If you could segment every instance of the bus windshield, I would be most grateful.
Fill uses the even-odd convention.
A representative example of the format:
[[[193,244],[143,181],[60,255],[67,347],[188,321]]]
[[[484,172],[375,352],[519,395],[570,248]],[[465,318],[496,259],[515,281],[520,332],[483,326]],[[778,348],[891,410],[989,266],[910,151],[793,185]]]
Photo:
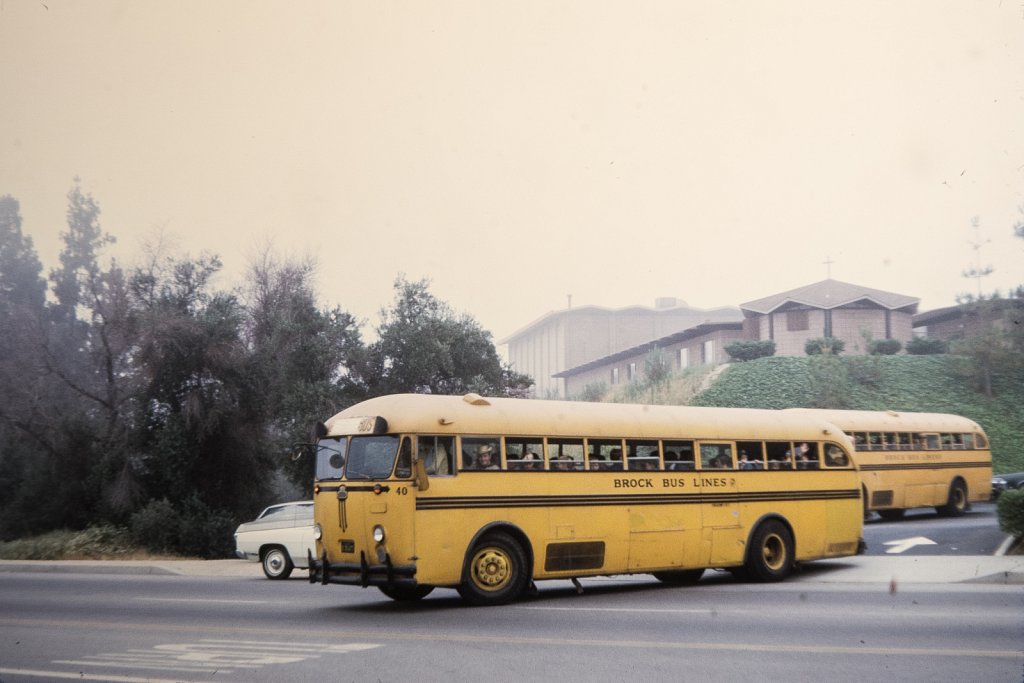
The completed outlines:
[[[399,437],[393,436],[356,436],[351,438],[345,472],[345,477],[350,480],[363,480],[384,479],[388,478],[393,470],[399,442]]]
[[[348,442],[346,438],[334,438],[323,438],[317,443],[316,459],[316,480],[340,479],[342,475],[345,461]]]

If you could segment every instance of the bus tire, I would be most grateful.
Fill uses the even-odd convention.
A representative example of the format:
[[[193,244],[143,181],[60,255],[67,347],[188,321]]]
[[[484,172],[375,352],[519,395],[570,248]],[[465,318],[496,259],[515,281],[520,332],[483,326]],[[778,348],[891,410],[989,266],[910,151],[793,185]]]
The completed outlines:
[[[278,546],[270,546],[263,551],[261,559],[261,563],[264,574],[268,579],[275,580],[283,580],[289,578],[294,568],[294,566],[285,548]]]
[[[743,573],[750,578],[762,582],[774,582],[783,580],[792,572],[795,552],[792,534],[786,526],[778,520],[770,519],[759,525],[752,536]]]
[[[893,508],[891,509],[881,509],[876,511],[881,518],[885,520],[892,521],[900,520],[904,517],[906,510],[904,509]]]
[[[526,556],[519,543],[507,534],[499,532],[492,532],[487,534],[474,545],[467,556],[464,572],[464,581],[456,588],[462,598],[471,604],[478,606],[503,605],[515,599],[524,591],[528,581]]]
[[[704,573],[706,569],[700,568],[701,569],[679,570],[654,572],[653,576],[663,583],[674,585],[692,585],[697,583]]]
[[[433,591],[434,587],[427,585],[395,585],[393,586],[378,586],[379,590],[387,597],[400,602],[412,602],[420,600],[428,595]]]
[[[936,511],[942,516],[957,517],[964,515],[968,507],[968,495],[965,483],[961,479],[957,479],[951,484],[946,505],[942,506],[936,507]]]

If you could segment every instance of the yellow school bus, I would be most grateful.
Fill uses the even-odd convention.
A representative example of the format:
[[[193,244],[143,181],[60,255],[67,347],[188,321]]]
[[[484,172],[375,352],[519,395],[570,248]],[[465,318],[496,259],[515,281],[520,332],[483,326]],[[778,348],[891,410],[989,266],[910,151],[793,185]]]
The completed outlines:
[[[803,413],[818,416],[842,429],[854,442],[854,456],[861,474],[865,512],[876,512],[885,519],[900,519],[908,508],[934,507],[943,516],[959,516],[964,514],[972,501],[985,501],[989,499],[991,488],[992,462],[988,439],[980,426],[974,421],[957,415],[913,412],[792,409]]]
[[[539,581],[601,575],[648,573],[667,583],[697,582],[706,568],[725,568],[753,580],[776,581],[785,578],[799,561],[853,555],[863,550],[861,492],[850,441],[839,429],[817,416],[765,410],[652,406],[491,398],[468,396],[392,395],[361,402],[319,424],[314,488],[316,556],[309,556],[310,581],[376,587],[397,601],[421,599],[435,587],[455,587],[466,601],[479,605],[507,603]]]

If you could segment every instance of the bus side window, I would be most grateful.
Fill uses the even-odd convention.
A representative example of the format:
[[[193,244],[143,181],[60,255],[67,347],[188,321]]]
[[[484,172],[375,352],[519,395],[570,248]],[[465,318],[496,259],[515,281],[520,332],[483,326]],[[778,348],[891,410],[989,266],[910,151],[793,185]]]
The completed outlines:
[[[734,469],[732,449],[731,444],[711,443],[702,443],[700,446],[702,469]]]
[[[792,469],[791,446],[790,442],[766,442],[765,445],[767,460],[767,465],[769,470]]]
[[[627,440],[626,444],[627,450],[627,466],[630,471],[647,470],[658,470],[660,463],[659,446],[657,441],[641,441]]]
[[[665,450],[664,461],[664,468],[671,471],[690,470],[695,470],[694,445],[692,441],[666,441],[662,444]]]
[[[418,440],[419,459],[423,461],[428,475],[450,475],[454,469],[451,464],[451,455],[454,451],[453,437],[435,436],[420,436]]]
[[[800,442],[796,447],[796,451],[795,462],[797,469],[818,469],[820,465],[819,454],[819,444],[816,442]]]
[[[974,441],[974,435],[966,432],[963,436],[963,443],[965,449],[973,449],[976,447]]]
[[[828,444],[826,447],[826,454],[825,463],[826,467],[845,467],[849,464],[849,460],[847,456],[840,447],[833,444]]]
[[[403,436],[395,470],[395,478],[406,478],[411,476],[412,466],[412,451],[411,438]]]
[[[855,445],[855,450],[860,451],[867,450],[867,438],[865,433],[861,432],[857,432],[853,434],[853,438]]]
[[[764,470],[763,442],[737,442],[738,459],[737,463],[740,470]]]
[[[925,444],[925,448],[928,450],[940,450],[940,439],[938,434],[924,434]]]
[[[562,471],[570,471],[582,469],[584,462],[583,440],[575,438],[547,438],[547,453],[551,470]]]
[[[516,441],[506,438],[506,462],[509,470],[534,471],[543,469],[543,442],[539,439]]]
[[[501,466],[500,441],[498,437],[463,437],[461,441],[462,449],[462,470],[499,470]]]
[[[987,439],[981,434],[979,433],[974,435],[975,448],[982,449],[988,448]]]

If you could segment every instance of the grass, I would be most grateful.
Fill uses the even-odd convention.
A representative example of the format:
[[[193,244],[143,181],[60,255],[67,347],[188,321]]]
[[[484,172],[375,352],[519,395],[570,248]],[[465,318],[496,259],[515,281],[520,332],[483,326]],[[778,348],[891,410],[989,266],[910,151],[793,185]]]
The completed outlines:
[[[59,530],[36,536],[0,543],[0,559],[5,560],[141,560],[192,559],[179,556],[153,553],[149,551],[135,546],[130,541],[126,530],[111,526],[96,526],[80,531]]]

